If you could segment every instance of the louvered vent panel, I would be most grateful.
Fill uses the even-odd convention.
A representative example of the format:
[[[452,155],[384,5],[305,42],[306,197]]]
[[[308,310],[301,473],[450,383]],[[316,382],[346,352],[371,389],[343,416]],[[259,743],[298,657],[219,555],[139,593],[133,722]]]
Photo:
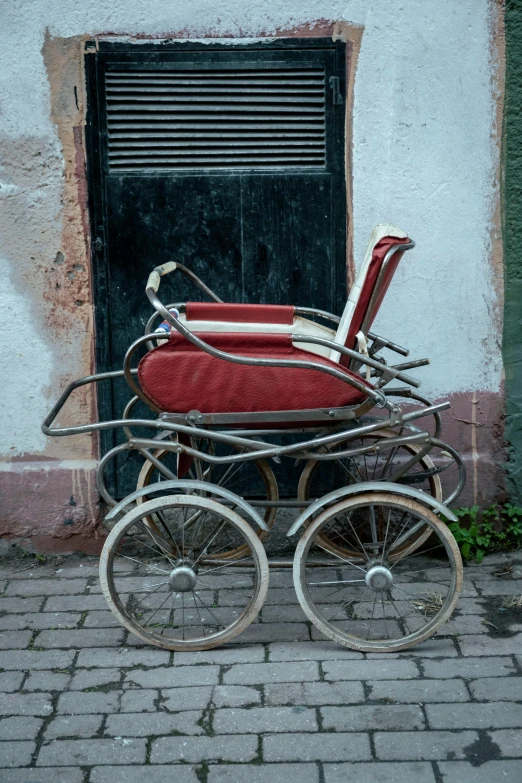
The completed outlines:
[[[106,74],[106,86],[109,144],[109,166],[111,170],[132,171],[167,169],[314,167],[325,165],[325,74],[323,68],[249,69],[110,72]]]

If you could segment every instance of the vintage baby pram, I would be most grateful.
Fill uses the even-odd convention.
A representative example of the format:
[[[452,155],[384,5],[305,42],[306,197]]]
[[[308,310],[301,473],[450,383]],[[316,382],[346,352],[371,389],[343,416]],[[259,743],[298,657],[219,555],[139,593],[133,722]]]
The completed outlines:
[[[389,366],[379,352],[385,348],[405,355],[409,352],[369,331],[401,256],[415,244],[391,225],[377,228],[342,317],[309,308],[262,305],[224,304],[190,271],[173,261],[155,268],[145,290],[155,310],[143,336],[130,345],[122,371],[93,375],[70,384],[42,426],[48,435],[67,435],[121,427],[127,440],[104,455],[98,470],[98,488],[112,508],[105,519],[110,530],[100,560],[100,580],[109,606],[123,625],[146,642],[171,650],[209,649],[233,639],[257,619],[267,595],[270,567],[286,575],[293,564],[293,581],[299,602],[310,621],[327,637],[356,650],[388,652],[407,648],[432,635],[453,612],[462,584],[462,565],[458,547],[441,517],[456,519],[448,508],[463,488],[466,472],[457,451],[440,440],[440,413],[449,403],[433,405],[411,389],[419,384],[404,371],[427,360]],[[82,385],[123,376],[134,394],[120,420],[55,429],[50,427],[72,391]],[[109,493],[104,478],[106,466],[115,456],[135,450],[145,458],[136,491],[117,504]],[[294,560],[268,559],[262,541],[269,533],[278,508],[298,513],[286,535],[298,537]],[[186,273],[213,302],[163,305],[158,296],[161,277],[177,270]],[[274,469],[286,457],[302,466],[296,496],[280,498]],[[444,498],[440,474],[452,465],[457,479]],[[156,419],[130,418],[140,399],[156,414]],[[137,370],[132,368],[133,357],[146,346]],[[433,419],[433,433],[416,425]],[[402,397],[413,409],[406,412],[398,403]],[[320,323],[325,321],[339,325],[336,331]],[[388,386],[395,378],[405,386]],[[164,322],[154,331],[156,316]]]

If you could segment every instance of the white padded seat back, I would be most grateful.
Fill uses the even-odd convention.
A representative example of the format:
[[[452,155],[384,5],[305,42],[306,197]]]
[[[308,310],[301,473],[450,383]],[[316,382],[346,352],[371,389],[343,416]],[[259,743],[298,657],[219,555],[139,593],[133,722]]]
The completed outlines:
[[[407,238],[407,234],[397,227],[390,224],[378,224],[373,228],[363,261],[349,294],[339,325],[333,341],[340,345],[345,345],[351,323],[368,271],[371,262],[374,249],[378,242],[385,237],[390,236],[400,238]],[[331,350],[329,357],[331,361],[339,362],[341,355],[338,351]]]

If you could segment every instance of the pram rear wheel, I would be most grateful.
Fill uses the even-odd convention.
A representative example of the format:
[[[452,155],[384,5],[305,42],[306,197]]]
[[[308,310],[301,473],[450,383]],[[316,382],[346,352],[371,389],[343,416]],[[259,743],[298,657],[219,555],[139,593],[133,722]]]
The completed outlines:
[[[279,497],[276,478],[268,462],[263,459],[221,464],[216,464],[200,459],[193,459],[185,477],[212,483],[242,496],[249,500],[253,498],[260,501],[265,500],[275,502]],[[165,478],[148,459],[143,465],[138,478],[137,485],[138,490],[155,483]],[[174,475],[178,475],[177,454],[163,449],[159,449],[154,452],[154,456],[163,463]],[[257,509],[269,528],[273,526],[277,511],[274,506],[266,507],[261,506]],[[229,550],[220,554],[220,558],[233,559],[244,556],[246,550],[243,546],[238,548]],[[195,444],[198,449],[202,451],[209,449],[211,454],[215,454],[216,444],[209,440],[204,441],[198,440]],[[232,445],[217,444],[219,455],[239,453],[237,448]],[[260,540],[264,540],[269,533],[260,529],[257,533]],[[139,504],[146,501],[146,497],[137,499]]]
[[[448,529],[427,506],[408,497],[384,492],[367,493],[344,500],[324,510],[305,531],[297,546],[294,562],[294,583],[298,598],[307,616],[325,636],[355,650],[370,652],[392,652],[413,646],[432,635],[451,615],[460,593],[463,575],[461,558],[457,544]],[[333,532],[346,539],[348,549],[357,555],[351,558],[337,554],[327,567],[321,567],[318,562],[324,559],[323,540]],[[423,549],[419,550],[416,536],[419,528],[428,528],[429,539]],[[385,520],[384,535],[375,535],[379,517]],[[397,546],[402,546],[402,555],[393,561],[389,556]],[[373,529],[374,535],[369,539],[364,535],[367,529]]]
[[[135,507],[116,524],[105,542],[100,561],[100,579],[103,593],[111,610],[125,627],[145,642],[170,650],[197,650],[208,649],[228,642],[245,629],[256,617],[264,601],[268,584],[268,563],[263,546],[249,524],[233,511],[211,499],[186,495],[177,495],[154,499]],[[240,559],[228,560],[220,558],[223,552],[240,548],[244,553]],[[149,524],[150,517],[156,520],[154,525]]]
[[[405,464],[421,451],[421,447],[413,442],[390,448],[380,448],[375,452],[325,461],[321,460],[309,460],[305,465],[301,474],[298,487],[298,499],[303,501],[320,497],[331,490],[354,484],[371,481],[390,481],[400,466]],[[439,475],[433,472],[436,467],[428,455],[425,455],[407,471],[405,478],[407,484],[426,492],[442,503],[442,487]],[[333,554],[349,557],[357,557],[358,552],[348,546],[346,541],[339,537],[334,530],[323,533],[320,541],[325,550]],[[380,444],[387,439],[397,437],[397,433],[390,430],[379,430],[373,433],[351,441],[342,447],[356,449]],[[430,534],[429,528],[418,530],[418,547],[422,544]],[[402,553],[399,546],[392,556],[394,560]]]

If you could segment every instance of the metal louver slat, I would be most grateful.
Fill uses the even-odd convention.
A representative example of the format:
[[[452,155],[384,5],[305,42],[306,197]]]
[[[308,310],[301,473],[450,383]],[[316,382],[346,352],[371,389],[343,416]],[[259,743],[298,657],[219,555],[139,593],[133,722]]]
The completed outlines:
[[[127,171],[223,168],[324,167],[326,160],[326,133],[325,71],[321,68],[262,69],[248,68],[204,70],[113,71],[106,73],[106,91],[109,170]]]

